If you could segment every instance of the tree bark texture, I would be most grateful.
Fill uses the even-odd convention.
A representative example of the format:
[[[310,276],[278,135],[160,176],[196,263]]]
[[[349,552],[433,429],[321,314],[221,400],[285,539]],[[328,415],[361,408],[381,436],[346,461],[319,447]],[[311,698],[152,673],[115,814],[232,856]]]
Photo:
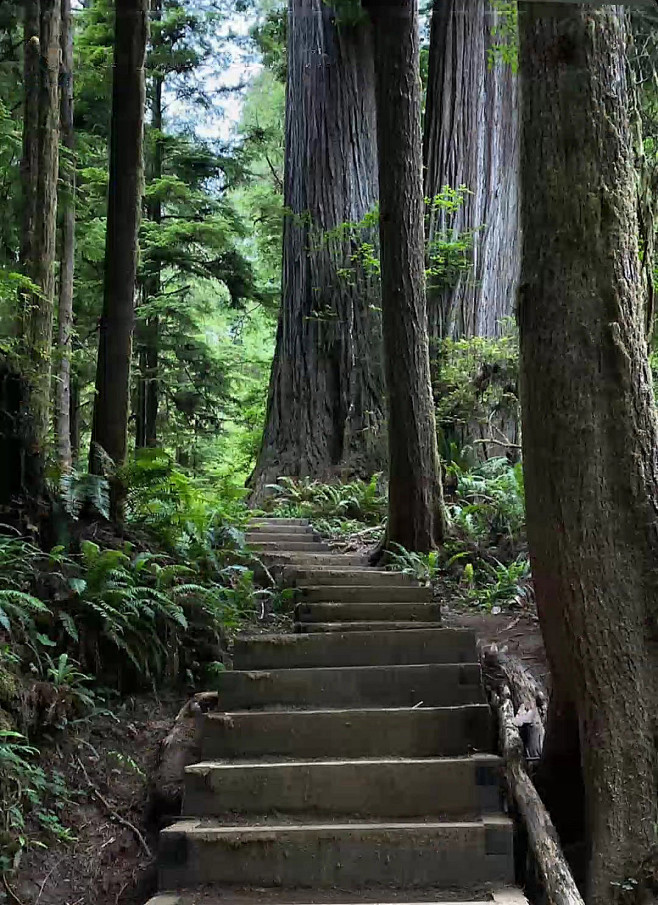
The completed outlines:
[[[64,471],[71,469],[72,461],[70,417],[71,369],[75,244],[75,196],[76,184],[75,141],[73,119],[73,30],[70,0],[61,0],[61,27],[60,124],[62,145],[67,150],[67,156],[60,165],[60,177],[61,189],[59,198],[60,216],[60,273],[59,282],[57,371],[55,415],[58,459],[60,468]]]
[[[427,238],[430,243],[443,234],[452,239],[465,232],[472,231],[472,269],[451,289],[427,289],[431,340],[478,335],[492,337],[501,333],[501,319],[513,315],[520,268],[518,79],[511,64],[489,59],[494,44],[501,39],[494,35],[499,16],[490,0],[436,0],[431,22],[428,81],[424,130],[425,196],[432,199],[446,186],[454,188],[464,185],[470,190],[461,209],[453,218],[440,209],[430,211],[427,222]]]
[[[34,438],[40,452],[44,455],[49,433],[51,361],[55,283],[55,268],[59,139],[59,86],[60,32],[61,21],[60,0],[29,1],[25,9],[24,73],[25,77],[25,100],[22,167],[24,196],[21,260],[23,271],[38,288],[38,292],[24,294],[21,327],[26,372],[29,388],[29,410],[35,424]]]
[[[286,126],[285,205],[282,299],[262,450],[250,482],[256,498],[278,475],[305,476],[326,480],[336,477],[369,477],[386,466],[385,402],[381,342],[381,318],[376,280],[352,262],[359,245],[348,233],[325,235],[346,223],[357,223],[376,206],[378,196],[374,82],[369,24],[336,24],[334,12],[321,0],[290,0],[288,28],[288,73]]]
[[[157,421],[159,402],[158,368],[159,362],[159,318],[155,315],[141,322],[138,332],[139,356],[139,375],[137,385],[136,444],[138,448],[157,446]],[[161,179],[163,174],[163,98],[164,76],[157,70],[152,79],[151,126],[153,133],[153,149],[149,167],[151,179]],[[143,302],[147,303],[158,296],[161,290],[161,262],[155,257],[149,262],[148,271],[143,280],[142,293]],[[162,223],[162,204],[158,195],[147,203],[147,215],[149,220],[157,224]],[[160,19],[162,14],[161,0],[153,0],[151,5],[154,18]]]
[[[656,843],[657,808],[655,732],[656,623],[658,534],[658,434],[645,334],[645,296],[638,249],[637,186],[633,152],[632,93],[626,70],[626,28],[622,8],[532,3],[523,10],[521,21],[522,118],[523,264],[518,312],[521,344],[521,391],[528,534],[539,613],[554,683],[554,697],[567,713],[570,702],[576,710],[585,790],[588,860],[587,905],[609,905],[618,893],[614,884],[637,875],[639,864]],[[550,750],[561,723],[549,717],[546,748]]]
[[[388,405],[389,467],[389,505],[386,542],[417,551],[428,551],[443,540],[445,524],[433,398],[431,388],[424,262],[424,209],[422,179],[422,143],[420,117],[419,41],[417,0],[396,0],[384,3],[370,2],[365,4],[373,23],[379,171],[381,269],[384,354]]]
[[[110,168],[103,313],[101,318],[90,458],[90,471],[103,473],[102,449],[118,468],[124,463],[126,455],[130,372],[138,247],[138,233],[143,186],[142,150],[145,101],[144,63],[148,28],[148,0],[117,0],[110,150]],[[114,487],[115,504],[120,490],[118,483]]]

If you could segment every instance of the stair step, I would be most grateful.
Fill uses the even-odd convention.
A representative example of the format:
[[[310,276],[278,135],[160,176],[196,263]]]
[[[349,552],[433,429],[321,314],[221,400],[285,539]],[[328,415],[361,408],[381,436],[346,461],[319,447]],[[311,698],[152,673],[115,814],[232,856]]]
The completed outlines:
[[[479,664],[451,664],[364,666],[337,668],[309,668],[262,671],[227,671],[217,675],[213,682],[213,688],[219,692],[221,705],[225,711],[272,706],[316,708],[320,705],[329,708],[363,707],[412,707],[421,703],[427,706],[453,706],[484,702],[480,679]]]
[[[422,629],[435,629],[438,622],[400,621],[388,621],[363,621],[330,623],[310,622],[294,622],[294,633],[301,634],[334,633],[376,631],[404,631]]]
[[[309,529],[293,533],[277,533],[251,530],[247,532],[245,539],[247,544],[275,544],[286,550],[289,544],[308,543],[315,543],[320,544],[322,541],[321,537],[317,535],[309,528]]]
[[[453,707],[433,707],[368,709],[249,711],[206,714],[201,723],[201,756],[204,761],[218,759],[250,759],[261,757],[331,758],[464,756],[473,752],[489,752],[493,745],[491,711],[487,704],[473,704]]]
[[[483,884],[481,891],[474,887],[460,890],[455,888],[443,889],[435,887],[417,888],[411,891],[387,887],[379,888],[372,885],[362,890],[320,889],[284,889],[244,888],[214,892],[206,886],[156,895],[146,905],[383,905],[457,905],[528,905],[528,901],[519,889],[507,887],[494,889],[488,884]]]
[[[324,548],[329,554],[330,548],[326,546],[319,540],[291,541],[282,542],[276,541],[263,542],[259,540],[252,540],[248,545],[253,549],[263,553],[276,554],[281,553],[286,554],[298,552],[316,553],[320,552]]]
[[[471,817],[500,810],[500,759],[491,754],[461,758],[429,759],[387,759],[231,764],[211,762],[195,764],[186,768],[184,814],[202,817],[226,815],[232,812],[243,814],[268,814],[274,812],[284,814],[347,815],[395,819],[424,816]]]
[[[475,634],[469,630],[436,628],[411,630],[398,633],[393,631],[375,632],[349,632],[260,636],[236,639],[233,652],[233,667],[242,670],[263,670],[285,668],[341,666],[374,666],[379,665],[477,662]]]
[[[284,582],[289,586],[303,587],[323,585],[342,586],[418,586],[411,576],[400,572],[391,572],[372,569],[356,569],[347,567],[343,570],[335,568],[325,568],[306,569],[293,566],[285,566],[283,574]]]
[[[396,585],[379,587],[365,586],[337,586],[324,585],[320,586],[298,588],[298,599],[311,602],[346,602],[351,601],[360,603],[411,602],[432,602],[432,588],[418,585],[402,587]]]
[[[340,622],[361,621],[372,622],[399,621],[407,623],[419,622],[438,623],[441,618],[441,607],[439,603],[427,602],[387,602],[383,603],[361,602],[299,602],[295,608],[295,619],[299,622]]]
[[[299,568],[322,568],[329,567],[334,569],[338,567],[361,568],[366,570],[370,568],[367,557],[359,554],[327,553],[289,552],[273,551],[266,554],[273,565],[286,566],[293,566]]]
[[[249,521],[249,527],[310,527],[310,523],[308,519],[296,518],[279,518],[255,517]]]
[[[205,883],[264,886],[325,888],[335,886],[359,888],[373,883],[401,888],[437,885],[471,887],[487,882],[503,884],[513,882],[512,823],[505,818],[488,818],[482,821],[456,822],[364,823],[230,827],[210,821],[184,820],[164,830],[161,835],[159,876],[161,888],[174,888]]]
[[[263,533],[272,534],[278,537],[279,535],[299,537],[299,534],[303,536],[308,533],[313,533],[313,527],[308,523],[298,525],[296,524],[274,524],[262,522],[263,523],[250,522],[247,527],[247,533]]]

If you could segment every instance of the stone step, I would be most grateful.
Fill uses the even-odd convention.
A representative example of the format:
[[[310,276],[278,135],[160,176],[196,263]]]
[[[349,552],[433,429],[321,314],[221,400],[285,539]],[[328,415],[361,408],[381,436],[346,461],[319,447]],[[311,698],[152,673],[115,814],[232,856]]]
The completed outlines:
[[[289,544],[308,543],[317,544],[321,544],[322,540],[320,536],[316,534],[310,529],[295,534],[285,533],[276,534],[272,532],[258,531],[249,531],[245,536],[245,540],[248,545],[257,544],[277,544],[281,549],[286,550]]]
[[[371,622],[400,621],[408,623],[418,622],[437,623],[441,621],[441,604],[428,602],[423,603],[389,602],[384,603],[354,602],[323,602],[313,603],[301,602],[295,606],[295,619],[299,622],[339,622],[362,621]]]
[[[372,817],[398,819],[424,816],[475,817],[500,811],[500,759],[492,755],[478,755],[473,757],[434,759],[386,759],[230,764],[210,762],[196,764],[186,769],[183,814],[198,817],[210,817],[232,814],[271,814]]]
[[[393,889],[389,886],[381,888],[372,885],[363,890],[319,889],[279,889],[249,888],[215,891],[207,886],[198,886],[175,892],[161,893],[150,899],[147,905],[449,905],[512,905],[529,905],[520,889],[505,887],[494,889],[489,884],[483,884],[481,890],[472,886],[467,889],[441,889],[436,887],[416,888],[410,892],[404,889]]]
[[[289,536],[298,536],[313,532],[313,528],[310,523],[300,524],[273,524],[269,522],[264,522],[258,523],[254,522],[250,522],[247,527],[247,533],[259,533],[263,532],[269,534]]]
[[[442,886],[473,887],[485,882],[502,884],[514,881],[511,822],[505,818],[488,818],[481,821],[458,822],[358,823],[305,825],[225,826],[209,820],[183,820],[162,831],[159,858],[160,888],[177,888],[206,883],[239,886],[301,887],[324,888],[330,887],[357,888],[375,884],[410,888],[437,885]]]
[[[373,569],[356,569],[348,567],[342,570],[335,568],[324,568],[307,569],[290,566],[285,566],[283,573],[283,579],[287,586],[305,587],[322,585],[341,586],[350,586],[354,585],[363,586],[418,586],[411,576],[400,572],[391,572]]]
[[[401,587],[396,585],[379,587],[365,586],[338,586],[322,585],[302,588],[297,589],[298,600],[318,602],[343,602],[352,601],[356,603],[419,602],[430,602],[432,598],[432,588],[418,585]]]
[[[330,568],[343,567],[352,569],[359,568],[366,570],[370,568],[367,557],[359,554],[331,553],[284,552],[273,551],[265,554],[267,561],[279,566],[286,567],[293,566],[299,568]]]
[[[313,553],[320,553],[324,548],[328,554],[331,549],[319,540],[289,541],[284,542],[276,541],[263,542],[259,540],[254,540],[249,543],[251,549],[267,554],[276,554],[281,553],[286,554],[298,552]]]
[[[455,707],[318,710],[245,711],[204,714],[200,733],[201,757],[204,761],[219,759],[250,759],[262,757],[326,758],[463,756],[475,752],[488,753],[493,750],[492,720],[489,705],[474,704]]]
[[[375,666],[379,665],[478,662],[475,634],[469,629],[437,629],[397,632],[353,632],[322,634],[267,635],[235,639],[233,653],[233,668],[241,670],[260,670],[309,667],[346,666]]]
[[[321,705],[328,708],[373,707],[413,707],[420,704],[430,707],[484,703],[479,664],[396,665],[392,666],[362,666],[339,668],[288,669],[267,671],[226,671],[213,678],[213,688],[219,692],[221,705],[224,711],[275,706],[313,709]]]
[[[371,631],[379,632],[384,631],[404,631],[421,629],[435,629],[438,622],[400,621],[386,621],[363,621],[330,623],[326,622],[294,622],[294,633],[302,634],[360,632]]]
[[[296,518],[281,518],[255,517],[248,522],[249,527],[310,527],[310,523],[308,519]]]

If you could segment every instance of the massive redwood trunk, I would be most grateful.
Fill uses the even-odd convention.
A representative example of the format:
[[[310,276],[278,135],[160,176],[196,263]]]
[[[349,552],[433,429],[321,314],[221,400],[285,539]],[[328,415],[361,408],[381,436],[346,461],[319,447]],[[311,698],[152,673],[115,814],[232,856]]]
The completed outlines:
[[[350,260],[358,247],[348,234],[324,235],[345,223],[360,221],[377,203],[377,167],[374,84],[370,35],[367,23],[336,25],[334,13],[323,0],[290,0],[288,28],[288,78],[286,127],[285,206],[282,300],[263,444],[251,482],[256,497],[281,474],[329,479],[335,476],[368,476],[385,467],[386,450],[381,352],[381,328],[376,281]]]
[[[142,156],[145,97],[144,67],[148,26],[148,0],[117,0],[110,150],[110,168],[103,313],[101,318],[90,458],[90,471],[104,473],[103,451],[118,468],[124,463],[126,456],[130,373],[138,245],[138,232],[143,185]],[[121,508],[121,484],[115,480],[112,494],[114,515],[119,517]]]
[[[447,185],[455,189],[464,185],[470,190],[461,209],[453,218],[440,209],[429,212],[427,229],[429,243],[444,234],[450,239],[466,231],[472,231],[472,269],[452,288],[427,286],[431,338],[500,335],[501,319],[513,315],[520,265],[518,95],[518,81],[513,66],[492,57],[494,45],[514,37],[495,35],[502,16],[490,0],[437,0],[432,13],[424,142],[425,172],[425,196],[432,199]]]
[[[58,460],[60,468],[65,471],[71,468],[72,462],[70,410],[71,406],[71,369],[75,244],[75,189],[76,185],[75,144],[73,112],[73,27],[70,0],[61,0],[61,71],[60,126],[63,146],[67,152],[67,158],[63,161],[60,172],[61,189],[59,199],[61,214],[60,223],[60,263],[58,315],[57,374],[55,398],[55,418]]]
[[[394,0],[383,4],[372,0],[364,4],[373,22],[379,168],[381,271],[384,354],[388,405],[389,465],[389,503],[386,542],[417,551],[429,551],[443,540],[445,523],[430,372],[424,262],[424,207],[422,187],[422,155],[418,17],[417,0]]]
[[[658,432],[645,335],[645,294],[639,256],[632,92],[628,82],[625,24],[621,8],[532,3],[525,6],[521,26],[523,117],[523,268],[519,301],[524,458],[529,543],[540,618],[556,691],[564,715],[574,710],[585,786],[588,859],[587,905],[606,905],[618,900],[620,882],[638,878],[641,860],[655,852],[658,817],[656,777],[656,661],[658,580]],[[557,718],[549,724],[548,752],[568,753],[569,724]],[[562,775],[556,785],[569,795],[568,776]]]

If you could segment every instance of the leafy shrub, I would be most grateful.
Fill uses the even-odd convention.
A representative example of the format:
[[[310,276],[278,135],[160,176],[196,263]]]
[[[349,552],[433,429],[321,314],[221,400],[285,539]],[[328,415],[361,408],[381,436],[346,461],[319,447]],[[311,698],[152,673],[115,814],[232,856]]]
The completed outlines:
[[[306,478],[297,479],[285,477],[280,478],[277,484],[267,486],[274,493],[267,503],[268,513],[284,517],[294,517],[316,519],[332,519],[351,520],[365,524],[379,523],[386,515],[387,497],[380,487],[381,474],[375,474],[369,482],[357,480],[347,483],[326,484]]]
[[[446,473],[455,479],[456,487],[453,499],[448,501],[448,510],[454,525],[458,528],[463,537],[479,542],[496,543],[503,537],[518,541],[523,533],[525,524],[525,506],[522,463],[512,464],[504,457],[488,460],[468,471],[454,463],[447,467]]]
[[[520,416],[517,386],[518,378],[518,339],[514,325],[510,322],[504,335],[496,339],[473,337],[459,340],[443,339],[436,351],[437,360],[434,369],[434,392],[443,459],[449,459],[451,441],[459,446],[472,442],[473,437],[490,438],[489,443],[495,445],[494,441],[504,442],[504,436],[492,436],[496,428],[512,426],[517,435]],[[473,461],[483,457],[471,449],[469,459]]]
[[[392,570],[413,576],[416,580],[427,584],[432,583],[437,579],[440,569],[440,560],[438,551],[426,553],[419,553],[407,550],[396,543],[393,550],[387,553],[387,566]]]
[[[63,813],[71,798],[61,775],[55,772],[49,775],[35,762],[39,752],[19,733],[8,730],[0,730],[0,788],[1,792],[0,823],[0,872],[4,873],[17,867],[24,850],[30,846],[45,847],[44,843],[28,830],[28,815],[33,818],[36,825],[53,837],[62,841],[73,841],[73,837],[63,822]]]

